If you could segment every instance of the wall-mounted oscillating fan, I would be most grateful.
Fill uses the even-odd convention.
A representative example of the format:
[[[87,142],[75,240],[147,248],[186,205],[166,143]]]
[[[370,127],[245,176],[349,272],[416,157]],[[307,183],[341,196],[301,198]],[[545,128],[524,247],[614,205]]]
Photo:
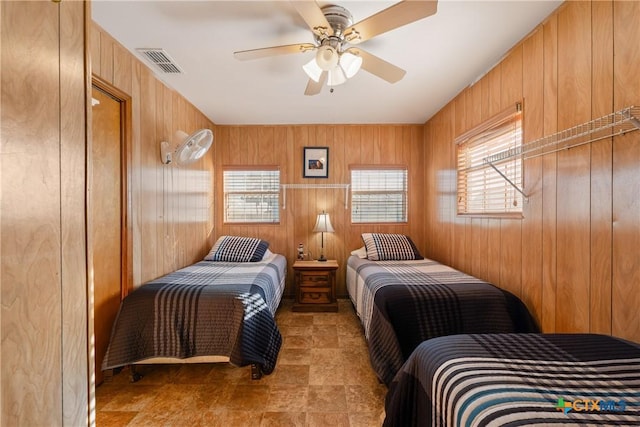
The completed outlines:
[[[175,151],[171,150],[169,142],[161,141],[161,159],[164,164],[170,164],[175,159],[178,165],[186,165],[194,162],[201,158],[206,153],[213,143],[213,132],[209,129],[201,129],[189,135],[182,131],[177,131],[175,137],[179,142]]]
[[[349,11],[343,7],[331,4],[320,7],[316,1],[298,1],[292,0],[291,3],[313,33],[315,43],[302,43],[261,48],[234,52],[234,56],[240,60],[250,60],[285,54],[315,52],[315,58],[303,67],[309,78],[304,95],[317,95],[325,81],[329,87],[341,84],[355,75],[360,68],[393,84],[403,78],[406,71],[360,48],[355,46],[374,37],[437,13],[437,0],[409,0],[401,1],[355,24]]]

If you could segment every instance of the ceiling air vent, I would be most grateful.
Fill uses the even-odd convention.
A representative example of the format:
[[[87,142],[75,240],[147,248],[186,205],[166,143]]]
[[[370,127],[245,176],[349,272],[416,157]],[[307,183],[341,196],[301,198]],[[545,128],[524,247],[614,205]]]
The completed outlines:
[[[152,63],[158,67],[162,72],[172,74],[179,74],[183,71],[177,66],[173,60],[163,49],[157,48],[138,48],[136,50],[149,60]]]

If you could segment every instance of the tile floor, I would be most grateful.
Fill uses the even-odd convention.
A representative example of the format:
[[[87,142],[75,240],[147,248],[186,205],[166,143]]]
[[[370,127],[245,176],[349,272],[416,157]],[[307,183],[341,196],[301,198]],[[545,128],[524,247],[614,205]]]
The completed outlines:
[[[366,344],[360,324],[349,300],[339,300],[339,313],[292,313],[292,300],[283,300],[275,318],[284,338],[276,368],[273,373],[258,380],[250,380],[250,367],[237,368],[227,364],[157,365],[140,366],[139,371],[145,375],[140,381],[130,384],[128,372],[124,370],[106,381],[96,389],[97,427],[108,426],[321,426],[341,427],[380,426],[384,417],[384,399],[387,387],[379,383],[370,366]]]

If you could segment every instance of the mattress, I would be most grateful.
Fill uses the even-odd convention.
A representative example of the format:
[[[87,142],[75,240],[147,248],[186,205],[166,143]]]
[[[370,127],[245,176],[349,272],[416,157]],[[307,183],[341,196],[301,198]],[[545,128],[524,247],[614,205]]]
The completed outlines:
[[[273,254],[266,259],[256,262],[238,262],[202,261],[171,273],[140,286],[123,300],[116,318],[102,368],[104,370],[160,358],[179,360],[201,359],[212,356],[221,356],[237,366],[256,364],[265,375],[273,372],[282,340],[274,317],[283,293],[286,275],[286,259],[281,254]]]
[[[386,397],[384,426],[439,426],[568,425],[640,425],[640,348],[638,344],[605,335],[587,334],[469,334],[434,338],[419,345],[391,383]]]

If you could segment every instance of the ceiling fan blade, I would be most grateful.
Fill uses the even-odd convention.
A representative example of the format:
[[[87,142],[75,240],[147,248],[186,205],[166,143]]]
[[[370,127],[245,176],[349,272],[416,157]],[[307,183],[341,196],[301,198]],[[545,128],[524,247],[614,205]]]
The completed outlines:
[[[406,71],[378,57],[359,48],[349,48],[347,51],[359,56],[363,59],[361,68],[385,80],[390,83],[395,83],[403,78],[406,73]]]
[[[319,94],[323,86],[326,82],[328,73],[327,71],[323,71],[320,77],[318,82],[317,82],[310,78],[306,88],[304,94],[310,96]]]
[[[437,0],[404,0],[387,8],[351,26],[344,31],[345,39],[352,44],[357,44],[389,31],[435,14],[437,10]]]
[[[334,30],[333,29],[327,20],[321,9],[315,1],[291,1],[292,4],[311,30],[316,36],[330,36],[334,34]]]
[[[310,43],[302,43],[300,44],[284,45],[271,47],[254,49],[234,52],[234,57],[239,60],[247,60],[258,59],[272,56],[297,53],[303,53],[317,49],[315,45]]]

